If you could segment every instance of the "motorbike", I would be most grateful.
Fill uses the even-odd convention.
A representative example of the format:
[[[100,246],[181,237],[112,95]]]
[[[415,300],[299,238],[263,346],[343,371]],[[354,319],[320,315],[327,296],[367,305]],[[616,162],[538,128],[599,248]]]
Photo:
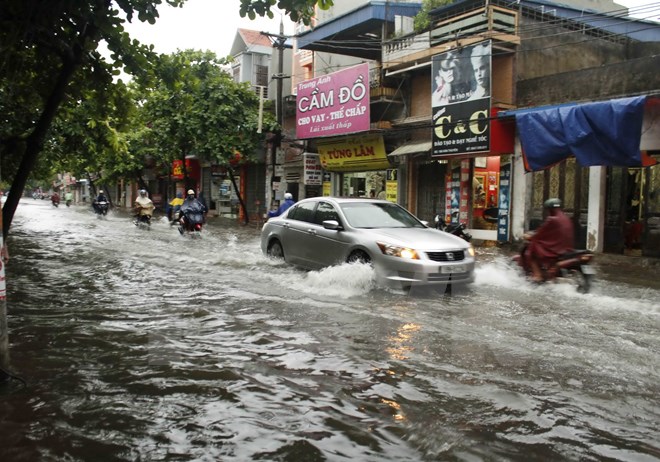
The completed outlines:
[[[136,204],[134,211],[134,223],[137,227],[141,229],[145,229],[149,230],[151,225],[151,221],[154,208],[153,204],[151,202],[148,206],[143,206]]]
[[[204,217],[202,212],[188,210],[180,211],[179,225],[178,230],[181,235],[187,234],[192,237],[200,236],[204,220]]]
[[[588,250],[574,250],[556,258],[550,265],[542,268],[543,276],[543,283],[548,282],[556,282],[562,280],[572,280],[576,281],[578,292],[587,294],[590,291],[595,274],[595,270],[592,264],[595,254]],[[527,258],[524,255],[528,245],[527,241],[523,246],[520,253],[512,258],[522,269],[526,277],[531,277],[533,273]]]
[[[53,206],[58,207],[59,205],[60,201],[59,197],[53,196],[51,196],[51,201]]]
[[[95,213],[97,214],[98,218],[102,218],[107,215],[108,210],[109,206],[108,207],[108,202],[104,201],[98,201],[100,202],[95,202]]]
[[[151,225],[151,215],[143,214],[145,215],[137,215],[135,218],[134,223],[137,227],[141,229],[145,229],[149,230]]]
[[[452,234],[461,238],[468,242],[470,242],[472,238],[472,235],[466,231],[466,227],[464,223],[451,223],[447,224],[440,214],[435,216],[436,229]],[[457,216],[458,212],[454,212],[453,216]]]

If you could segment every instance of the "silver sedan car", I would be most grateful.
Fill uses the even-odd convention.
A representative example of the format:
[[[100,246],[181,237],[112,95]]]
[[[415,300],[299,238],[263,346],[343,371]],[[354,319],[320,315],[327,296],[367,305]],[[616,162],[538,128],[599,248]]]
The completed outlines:
[[[291,264],[313,270],[349,262],[364,262],[372,265],[378,280],[388,286],[406,289],[412,286],[427,285],[467,284],[474,281],[475,254],[473,247],[463,239],[429,227],[399,205],[383,200],[351,198],[317,197],[302,200],[291,207],[281,216],[269,219],[264,225],[261,235],[261,247],[263,253],[273,258],[280,258]]]

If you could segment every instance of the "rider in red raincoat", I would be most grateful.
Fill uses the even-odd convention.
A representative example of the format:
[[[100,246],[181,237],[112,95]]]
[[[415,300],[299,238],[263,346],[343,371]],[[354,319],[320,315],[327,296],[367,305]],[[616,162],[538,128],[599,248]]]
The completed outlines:
[[[564,214],[561,208],[561,202],[558,198],[549,199],[544,202],[544,209],[546,213],[546,218],[542,225],[532,234],[524,235],[529,242],[525,254],[525,258],[529,263],[532,269],[534,281],[543,281],[542,267],[548,267],[561,255],[574,250],[574,227],[570,218]]]

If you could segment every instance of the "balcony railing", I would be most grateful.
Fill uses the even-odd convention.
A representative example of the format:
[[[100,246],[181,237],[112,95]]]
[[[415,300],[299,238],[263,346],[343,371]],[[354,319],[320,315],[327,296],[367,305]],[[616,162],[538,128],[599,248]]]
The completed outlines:
[[[429,61],[433,55],[461,45],[466,45],[487,39],[518,44],[520,41],[518,35],[518,12],[497,6],[489,5],[441,19],[435,23],[431,31],[418,34],[409,34],[383,43],[383,69],[395,69],[424,63]]]

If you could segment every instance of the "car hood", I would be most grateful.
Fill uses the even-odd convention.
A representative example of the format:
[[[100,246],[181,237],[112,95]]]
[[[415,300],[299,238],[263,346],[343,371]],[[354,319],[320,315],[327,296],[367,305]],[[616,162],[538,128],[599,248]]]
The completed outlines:
[[[378,229],[372,229],[368,231],[377,238],[381,236],[383,241],[387,243],[396,244],[421,250],[432,250],[450,248],[459,248],[464,249],[469,246],[466,241],[456,236],[437,230],[430,228],[382,228]]]

